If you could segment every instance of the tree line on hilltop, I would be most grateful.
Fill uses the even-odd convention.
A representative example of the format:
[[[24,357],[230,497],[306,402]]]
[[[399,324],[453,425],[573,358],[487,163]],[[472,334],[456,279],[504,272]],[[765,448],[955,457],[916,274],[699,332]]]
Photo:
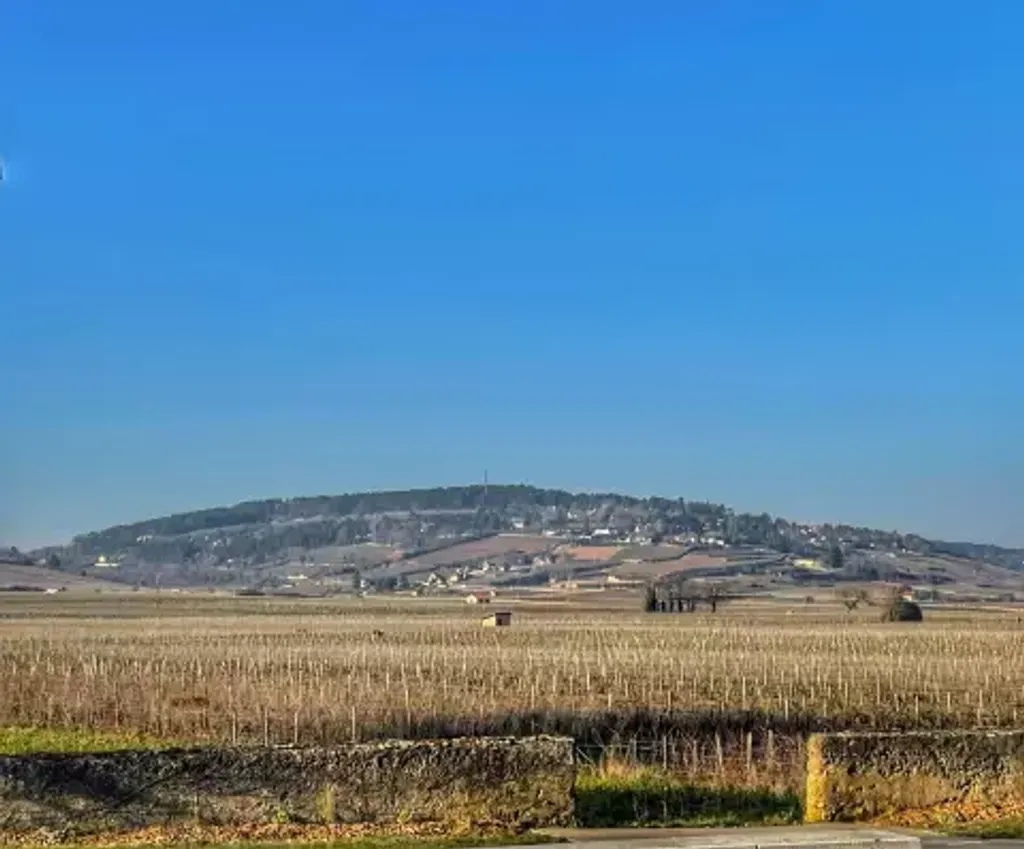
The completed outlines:
[[[35,552],[36,561],[49,555],[70,563],[129,551],[151,562],[259,564],[285,550],[306,550],[374,541],[414,550],[428,547],[440,538],[479,536],[505,531],[541,532],[551,530],[575,537],[585,537],[600,529],[616,538],[638,534],[651,542],[712,533],[726,545],[764,546],[780,552],[824,557],[840,567],[845,551],[899,551],[973,558],[1020,569],[1023,552],[994,546],[929,540],[919,536],[844,525],[807,526],[763,513],[738,513],[721,504],[656,497],[645,498],[614,493],[580,493],[522,485],[475,485],[262,500],[171,515],[80,535],[67,546]]]

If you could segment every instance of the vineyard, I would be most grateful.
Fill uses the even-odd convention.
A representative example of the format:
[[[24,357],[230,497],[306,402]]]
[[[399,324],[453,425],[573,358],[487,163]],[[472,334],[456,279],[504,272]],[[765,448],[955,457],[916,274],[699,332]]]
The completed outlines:
[[[837,602],[796,606],[735,604],[714,615],[641,615],[636,608],[514,603],[515,625],[508,629],[482,629],[476,612],[452,603],[412,600],[399,603],[287,601],[126,594],[122,596],[0,599],[0,726],[96,727],[173,741],[324,744],[380,738],[565,732],[576,737],[582,760],[633,760],[661,765],[703,781],[784,788],[799,786],[805,734],[812,730],[855,728],[1016,727],[1024,708],[1024,628],[1015,614],[993,610],[929,613],[924,624],[881,624],[875,610],[847,612]]]

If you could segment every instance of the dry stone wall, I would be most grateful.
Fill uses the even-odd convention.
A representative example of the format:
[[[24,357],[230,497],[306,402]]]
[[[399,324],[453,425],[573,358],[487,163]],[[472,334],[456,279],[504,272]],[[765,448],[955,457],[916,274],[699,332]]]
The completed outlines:
[[[886,733],[847,733],[814,735],[809,739],[805,817],[810,822],[877,820],[917,811],[924,812],[940,807],[953,812],[960,806],[987,806],[1019,809],[1024,802],[1024,731],[993,732],[966,731],[958,732]]]
[[[542,737],[519,739],[476,738],[439,741],[388,742],[328,748],[221,748],[127,751],[107,753],[0,756],[0,830],[9,833],[43,828],[88,833],[188,822],[239,825],[268,822],[349,823],[439,822],[463,827],[478,824],[516,828],[567,824],[572,820],[575,767],[572,740]]]

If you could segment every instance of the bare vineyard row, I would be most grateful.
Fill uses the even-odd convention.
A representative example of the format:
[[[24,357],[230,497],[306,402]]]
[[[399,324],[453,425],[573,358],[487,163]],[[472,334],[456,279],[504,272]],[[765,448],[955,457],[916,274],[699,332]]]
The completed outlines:
[[[801,731],[811,727],[1002,727],[1016,725],[1024,710],[1024,632],[1011,618],[886,626],[864,620],[835,623],[819,617],[797,622],[736,612],[718,618],[643,617],[605,612],[587,616],[550,613],[526,617],[507,631],[486,631],[461,612],[414,617],[361,610],[340,617],[143,615],[129,618],[25,618],[0,621],[0,723],[129,728],[166,738],[244,742],[330,743],[382,736],[432,736],[437,734],[558,732],[575,734],[585,757],[624,757],[668,764],[693,774],[718,775],[740,771],[752,780],[785,783],[800,759]]]

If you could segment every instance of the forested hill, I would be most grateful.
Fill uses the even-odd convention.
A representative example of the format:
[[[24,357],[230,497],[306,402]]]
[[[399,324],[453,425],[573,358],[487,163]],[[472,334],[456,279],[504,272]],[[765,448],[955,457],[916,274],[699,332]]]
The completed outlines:
[[[681,499],[645,498],[613,493],[579,493],[521,485],[473,485],[427,489],[370,492],[256,501],[183,513],[114,527],[76,537],[70,545],[35,553],[70,566],[104,557],[168,563],[264,562],[282,551],[351,545],[369,542],[410,549],[430,547],[437,539],[511,531],[553,534],[579,539],[597,533],[617,539],[655,540],[714,537],[727,545],[761,545],[783,552],[818,554],[834,548],[945,554],[1021,569],[1024,551],[979,544],[934,541],[915,535],[843,525],[806,525],[762,514],[738,513],[722,505]]]

